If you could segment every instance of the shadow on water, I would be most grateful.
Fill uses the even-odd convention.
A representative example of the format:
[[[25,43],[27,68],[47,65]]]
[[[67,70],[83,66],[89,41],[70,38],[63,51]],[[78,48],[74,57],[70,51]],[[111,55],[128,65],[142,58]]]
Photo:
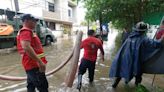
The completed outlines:
[[[98,57],[96,65],[95,75],[95,79],[93,85],[88,84],[88,74],[86,73],[83,77],[83,82],[81,92],[135,92],[134,80],[131,81],[128,87],[126,84],[125,86],[123,81],[119,84],[117,89],[112,89],[111,85],[113,80],[109,79],[108,74],[110,66],[112,60],[109,60],[113,57],[112,52],[114,51],[115,47],[115,38],[117,34],[117,32],[113,32],[111,35],[110,33],[108,38],[109,40],[110,41],[104,42],[105,56],[105,62],[101,62],[100,54],[98,54]],[[47,67],[47,71],[51,70],[56,67],[67,58],[71,51],[72,51],[75,40],[75,37],[71,37],[67,39],[60,38],[62,39],[58,39],[57,43],[56,43],[51,46],[44,47],[44,48],[48,62]],[[21,63],[21,59],[18,53],[17,52],[13,52],[6,55],[0,55],[0,74],[6,75],[21,76],[25,76],[25,73],[23,68],[22,67]],[[66,88],[63,83],[70,67],[69,68],[70,63],[68,63],[65,67],[56,73],[48,77],[49,84],[49,88],[50,92],[80,92],[76,89],[77,81],[77,77],[75,80],[72,88]],[[18,82],[14,82],[10,81],[0,80],[0,92],[26,92],[26,82],[24,81]],[[151,84],[153,76],[154,75],[151,75],[145,74],[143,78],[143,85],[145,85],[149,88],[152,89]],[[159,87],[164,88],[163,82],[164,84],[163,76],[157,76],[156,80],[155,81],[155,85],[158,85]],[[153,92],[164,92],[162,91],[150,91]]]

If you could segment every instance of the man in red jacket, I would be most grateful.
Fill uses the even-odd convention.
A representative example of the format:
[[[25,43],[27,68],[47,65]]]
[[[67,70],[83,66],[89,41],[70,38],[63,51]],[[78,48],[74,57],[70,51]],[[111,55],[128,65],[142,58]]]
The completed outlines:
[[[156,33],[156,38],[157,40],[161,38],[162,36],[163,34],[164,36],[164,21],[162,21],[162,25],[161,25],[157,34]]]
[[[46,58],[45,58],[43,50],[42,45],[39,38],[38,37],[33,31],[37,22],[37,19],[30,14],[25,14],[22,16],[23,28],[19,30],[17,37],[17,48],[22,57],[22,64],[26,72],[27,76],[27,92],[35,92],[35,88],[36,88],[40,91],[38,92],[48,92],[48,82],[45,75],[46,65],[45,65],[47,62]]]
[[[81,90],[79,89],[81,89],[82,81],[82,76],[86,71],[86,69],[88,69],[89,75],[89,82],[92,83],[94,79],[94,75],[95,65],[97,57],[97,53],[98,49],[100,49],[102,56],[103,62],[104,60],[104,52],[103,48],[102,43],[99,38],[94,37],[95,35],[95,31],[93,30],[88,30],[88,38],[86,38],[86,39],[82,41],[81,46],[81,50],[83,47],[84,51],[84,54],[82,60],[81,58],[81,63],[79,67],[78,78],[78,82],[77,89]]]

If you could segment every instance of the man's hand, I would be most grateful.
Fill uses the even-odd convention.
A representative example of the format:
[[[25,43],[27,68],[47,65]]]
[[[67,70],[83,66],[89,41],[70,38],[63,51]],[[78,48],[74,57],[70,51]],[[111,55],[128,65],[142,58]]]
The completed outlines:
[[[44,72],[44,74],[46,70],[46,66],[41,60],[39,63],[39,70],[40,72]]]

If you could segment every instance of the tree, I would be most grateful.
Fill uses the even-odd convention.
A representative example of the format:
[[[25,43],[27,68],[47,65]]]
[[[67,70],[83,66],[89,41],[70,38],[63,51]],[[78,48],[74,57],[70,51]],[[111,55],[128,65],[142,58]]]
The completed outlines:
[[[92,20],[93,21],[98,19],[99,20],[102,22],[106,23],[110,21],[112,22],[112,23],[116,28],[123,29],[125,28],[130,30],[134,25],[135,24],[140,21],[143,21],[145,16],[147,16],[153,13],[162,12],[164,11],[164,0],[82,0],[84,3],[87,10],[86,19]]]
[[[70,0],[77,3],[78,5],[78,2],[81,0]]]
[[[82,21],[80,24],[80,25],[85,26],[87,26],[87,21]]]
[[[103,19],[103,15],[105,8],[106,4],[104,3],[108,1],[109,0],[81,0],[84,2],[85,6],[86,9],[87,7],[88,12],[87,10],[86,17],[85,16],[86,20],[90,21],[94,21],[99,20],[100,24],[100,28],[101,32],[102,30],[101,24],[105,21]]]

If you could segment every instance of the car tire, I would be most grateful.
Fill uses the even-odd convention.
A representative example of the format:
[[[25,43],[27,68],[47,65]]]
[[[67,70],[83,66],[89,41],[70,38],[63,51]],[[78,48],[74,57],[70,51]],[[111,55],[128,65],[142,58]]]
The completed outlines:
[[[46,37],[45,45],[51,45],[51,37]]]

